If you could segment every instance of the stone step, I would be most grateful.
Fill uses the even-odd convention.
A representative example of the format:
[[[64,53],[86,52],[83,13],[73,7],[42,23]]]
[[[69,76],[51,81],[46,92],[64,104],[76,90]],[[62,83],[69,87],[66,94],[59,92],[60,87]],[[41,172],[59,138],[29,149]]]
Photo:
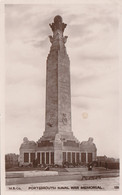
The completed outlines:
[[[59,176],[64,175],[81,175],[81,173],[79,172],[59,172],[58,174]]]
[[[58,175],[58,172],[56,171],[26,171],[20,172],[21,171],[17,172],[6,172],[6,178],[15,178],[30,177],[45,176],[51,176]]]
[[[6,178],[23,178],[24,177],[24,173],[22,172],[6,172]]]
[[[79,168],[67,168],[65,169],[69,172],[81,172],[88,171],[88,168],[86,167],[83,167]]]

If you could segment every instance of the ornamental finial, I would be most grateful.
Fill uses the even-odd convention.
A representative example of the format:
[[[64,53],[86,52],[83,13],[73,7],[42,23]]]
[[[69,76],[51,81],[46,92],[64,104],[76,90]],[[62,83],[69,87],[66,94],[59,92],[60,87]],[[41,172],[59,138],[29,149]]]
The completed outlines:
[[[63,21],[61,16],[59,15],[58,15],[54,17],[54,23],[60,23],[61,22],[62,24],[62,20]]]
[[[59,30],[63,32],[64,32],[65,27],[66,29],[67,24],[64,24],[63,21],[62,17],[58,15],[54,17],[54,22],[55,23],[49,24],[53,32],[57,30]]]

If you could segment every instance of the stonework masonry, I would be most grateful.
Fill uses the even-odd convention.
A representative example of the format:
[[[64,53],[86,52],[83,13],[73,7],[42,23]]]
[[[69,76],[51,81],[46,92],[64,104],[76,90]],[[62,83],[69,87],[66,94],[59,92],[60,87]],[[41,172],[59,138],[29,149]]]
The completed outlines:
[[[45,137],[49,136],[50,137],[55,137],[56,133],[60,133],[63,137],[63,133],[66,137],[66,133],[70,134],[71,132],[71,102],[70,81],[70,65],[69,58],[67,54],[65,46],[66,38],[67,37],[63,37],[63,31],[66,26],[62,21],[61,17],[57,16],[54,20],[55,22],[51,25],[50,25],[53,32],[53,37],[50,36],[51,43],[52,45],[50,50],[50,54],[48,55],[47,62],[47,68],[46,89],[46,125],[45,123],[46,127],[44,134]]]
[[[71,126],[71,97],[70,74],[70,63],[69,58],[67,54],[65,44],[68,36],[63,36],[64,29],[66,28],[66,24],[63,23],[61,16],[56,16],[54,19],[54,23],[50,24],[53,34],[54,35],[49,37],[51,44],[50,52],[47,58],[46,77],[46,101],[45,126],[45,130],[42,137],[36,142],[30,141],[26,138],[24,138],[23,142],[20,147],[20,165],[32,163],[34,159],[38,159],[38,164],[57,164],[62,165],[63,161],[67,161],[70,163],[78,163],[82,162],[87,163],[96,160],[96,152],[97,150],[92,138],[85,142],[79,142],[73,134]]]

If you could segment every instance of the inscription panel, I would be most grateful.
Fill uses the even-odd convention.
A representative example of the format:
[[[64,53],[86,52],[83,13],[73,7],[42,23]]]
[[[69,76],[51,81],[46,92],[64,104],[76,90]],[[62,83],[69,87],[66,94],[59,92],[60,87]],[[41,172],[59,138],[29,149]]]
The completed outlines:
[[[42,140],[39,144],[38,142],[38,147],[44,147],[49,146],[53,146],[53,142],[51,142],[47,140],[43,141]]]
[[[76,141],[68,140],[68,141],[63,143],[64,147],[65,146],[78,147],[79,147],[79,143],[74,142]]]

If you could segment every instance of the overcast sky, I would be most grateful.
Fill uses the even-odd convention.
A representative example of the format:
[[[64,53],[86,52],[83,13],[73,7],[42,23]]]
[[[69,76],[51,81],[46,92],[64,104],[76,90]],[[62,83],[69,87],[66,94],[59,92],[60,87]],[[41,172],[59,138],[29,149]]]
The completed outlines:
[[[48,24],[53,22],[53,18],[57,15],[61,15],[63,19],[63,22],[67,24],[64,35],[68,36],[66,47],[70,59],[71,79],[72,122],[72,131],[79,141],[86,141],[89,137],[93,137],[98,151],[98,155],[106,155],[110,157],[119,157],[119,140],[118,117],[118,31],[117,7],[114,5],[101,4],[62,5],[48,5],[6,5],[5,14],[6,20],[5,18],[6,58],[6,141],[6,153],[19,153],[19,149],[24,137],[28,137],[29,140],[37,141],[42,135],[45,128],[45,99],[46,92],[45,88],[46,82],[46,61],[51,45],[48,36],[53,34]],[[88,114],[88,118],[83,118],[85,112]]]

